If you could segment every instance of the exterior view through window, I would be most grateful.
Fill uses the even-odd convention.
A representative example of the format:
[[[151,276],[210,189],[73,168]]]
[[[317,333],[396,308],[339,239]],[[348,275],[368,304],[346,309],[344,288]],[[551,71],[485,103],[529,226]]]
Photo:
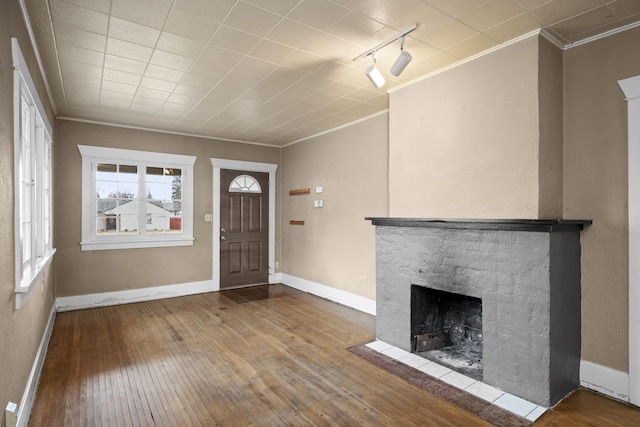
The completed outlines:
[[[140,186],[138,165],[99,163],[96,167],[96,232],[100,235],[106,235],[139,234],[143,226],[146,234],[163,233],[180,233],[182,229],[182,170],[178,168],[158,167],[146,167],[145,173],[142,177],[145,191],[143,195],[138,194]]]
[[[193,245],[193,174],[196,157],[174,154],[77,145],[82,157],[82,250],[99,250]]]

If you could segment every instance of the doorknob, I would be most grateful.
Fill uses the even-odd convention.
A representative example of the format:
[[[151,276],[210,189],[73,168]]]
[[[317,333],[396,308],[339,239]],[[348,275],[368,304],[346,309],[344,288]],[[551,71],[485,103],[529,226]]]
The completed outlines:
[[[223,228],[221,228],[220,231],[222,233],[226,232],[227,231]]]
[[[221,236],[220,239],[222,241],[226,241],[226,237],[225,236]]]

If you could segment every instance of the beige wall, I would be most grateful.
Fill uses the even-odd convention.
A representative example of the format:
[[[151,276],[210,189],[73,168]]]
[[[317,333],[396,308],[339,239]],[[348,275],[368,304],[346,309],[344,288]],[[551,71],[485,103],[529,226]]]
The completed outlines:
[[[563,91],[562,52],[541,36],[539,50],[538,76],[539,110],[539,163],[538,218],[563,218]]]
[[[401,217],[483,218],[537,218],[539,209],[539,167],[538,38],[534,36],[390,93],[389,180],[390,215]]]
[[[42,102],[48,110],[48,116],[53,126],[53,113],[49,107],[48,98],[40,75],[17,1],[3,1],[0,5],[0,94],[0,168],[3,172],[0,182],[0,243],[0,361],[2,365],[0,372],[0,404],[3,410],[9,401],[19,404],[25,390],[29,374],[48,319],[51,311],[53,296],[53,276],[51,268],[38,283],[21,309],[15,311],[14,199],[13,160],[14,147],[13,124],[13,78],[11,44],[11,37],[17,37]],[[4,425],[4,409],[0,415],[0,424]]]
[[[56,288],[58,296],[67,296],[116,291],[208,280],[212,279],[212,222],[204,222],[204,213],[212,213],[213,178],[212,157],[280,164],[281,149],[276,148],[107,126],[61,120],[57,121],[58,132],[55,148],[56,163],[55,220],[55,237],[58,251],[56,261]],[[181,247],[97,251],[80,251],[81,231],[81,157],[76,145],[90,145],[137,150],[162,152],[197,156],[194,173],[194,235],[195,241],[193,246]],[[277,194],[276,209],[279,210],[279,195]],[[279,247],[278,237],[275,246]]]
[[[388,216],[388,194],[387,184],[388,168],[388,114],[382,114],[342,129],[283,148],[282,229],[282,255],[281,272],[369,298],[375,299],[375,241],[374,228],[369,221],[363,219],[368,216]],[[311,188],[311,194],[303,196],[289,196],[289,190]],[[324,199],[324,208],[313,208],[313,200]],[[289,225],[289,220],[305,220],[305,226]],[[324,186],[324,193],[315,194],[316,186]]]
[[[640,57],[636,54],[640,39],[640,29],[632,30],[562,52],[542,38],[532,37],[394,92],[390,95],[390,215],[410,217],[548,218],[591,219],[595,222],[582,233],[582,359],[625,372],[628,368],[628,255],[626,102],[616,80],[640,74]]]
[[[637,28],[566,51],[564,55],[565,104],[564,109],[565,142],[564,147],[564,209],[566,218],[590,218],[595,222],[582,235],[582,358],[586,360],[626,372],[628,368],[628,248],[627,173],[627,106],[617,81],[624,78],[640,75],[640,56],[637,51],[640,44],[640,29]]]

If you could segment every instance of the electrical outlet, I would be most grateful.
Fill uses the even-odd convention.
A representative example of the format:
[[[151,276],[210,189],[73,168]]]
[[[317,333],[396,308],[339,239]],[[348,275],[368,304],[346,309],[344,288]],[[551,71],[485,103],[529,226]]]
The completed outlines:
[[[279,261],[276,261],[275,264],[275,268],[278,269],[280,265],[279,266]]]
[[[213,218],[213,215],[211,214],[205,214],[204,217],[204,221],[207,222],[212,222]]]
[[[17,404],[13,403],[14,402],[9,402],[6,407],[5,412],[5,426],[8,427],[15,427],[17,423],[17,415],[18,411],[17,408]]]
[[[314,208],[322,208],[324,205],[323,200],[314,200]]]

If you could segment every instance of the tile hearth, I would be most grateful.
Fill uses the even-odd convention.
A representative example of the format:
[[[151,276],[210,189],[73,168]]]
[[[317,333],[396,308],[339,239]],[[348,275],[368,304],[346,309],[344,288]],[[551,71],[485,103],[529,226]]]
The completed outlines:
[[[461,374],[439,364],[412,353],[406,351],[380,340],[376,340],[364,346],[372,350],[437,379],[467,393],[471,394],[491,404],[510,412],[531,422],[535,421],[546,412],[547,408],[528,401],[474,379]]]

